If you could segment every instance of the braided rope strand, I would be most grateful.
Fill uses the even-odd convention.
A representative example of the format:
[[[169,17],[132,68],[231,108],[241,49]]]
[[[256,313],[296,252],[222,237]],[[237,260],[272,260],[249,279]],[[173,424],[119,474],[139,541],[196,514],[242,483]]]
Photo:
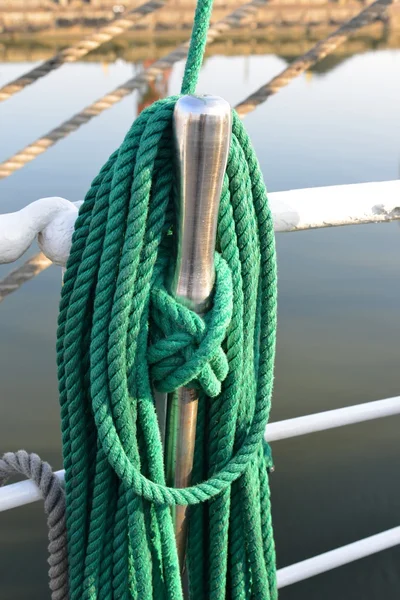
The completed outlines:
[[[190,593],[193,600],[224,600],[227,594],[242,600],[276,600],[276,576],[268,485],[268,458],[264,455],[263,436],[271,404],[276,330],[276,270],[274,230],[261,171],[249,139],[237,114],[233,113],[232,140],[223,187],[217,231],[216,272],[211,306],[206,315],[197,315],[170,296],[171,258],[176,235],[175,208],[176,187],[172,151],[172,122],[177,96],[158,101],[139,115],[118,150],[113,153],[92,184],[77,219],[61,295],[57,345],[57,357],[65,476],[66,506],[63,552],[68,548],[68,599],[184,600],[170,507],[189,504],[195,508],[189,516],[190,537],[188,559]],[[198,387],[200,402],[194,477],[190,488],[177,489],[166,486],[162,446],[154,400],[154,389],[172,393],[181,386]],[[199,0],[181,92],[194,92],[204,54],[212,0]]]
[[[7,296],[20,288],[25,283],[29,281],[52,265],[52,263],[41,251],[27,260],[18,268],[13,270],[0,281],[0,302],[2,302]]]
[[[324,39],[318,42],[307,52],[295,60],[285,69],[282,72],[249,96],[235,107],[238,114],[242,117],[256,109],[259,105],[263,103],[271,96],[275,94],[297,77],[314,65],[336,50],[336,48],[347,40],[351,34],[368,25],[380,19],[384,19],[388,7],[393,4],[393,0],[375,0],[357,15],[342,25],[335,31]]]
[[[69,47],[62,50],[38,66],[0,88],[0,102],[3,102],[64,64],[78,61],[85,56],[102,45],[126,31],[133,28],[134,24],[147,15],[152,13],[161,8],[165,5],[165,0],[150,0],[142,4],[135,7],[122,16],[115,17],[111,22],[100,28],[79,42]]]
[[[264,548],[262,525],[271,521],[256,511],[262,495],[248,491],[259,485],[259,470],[267,467],[259,452],[270,405],[275,337],[276,278],[273,228],[259,167],[239,118],[234,115],[233,138],[221,205],[216,262],[216,284],[213,307],[204,320],[174,301],[164,284],[173,224],[173,180],[169,142],[175,97],[157,102],[137,119],[118,152],[112,156],[87,196],[78,220],[65,279],[60,310],[58,352],[68,506],[67,517],[69,540],[71,598],[81,598],[82,589],[102,589],[101,576],[89,577],[90,572],[100,573],[101,543],[92,535],[86,548],[82,528],[99,531],[99,517],[106,523],[106,499],[96,483],[88,485],[88,432],[94,428],[104,456],[99,474],[110,468],[120,479],[114,535],[113,590],[129,590],[129,556],[135,576],[134,589],[143,597],[153,597],[152,586],[166,586],[177,599],[181,597],[180,579],[170,514],[166,505],[210,502],[208,581],[207,598],[223,598],[231,560],[240,565],[244,561],[228,554],[231,503],[243,502],[248,510],[240,528],[242,541],[248,549],[246,587],[249,594],[263,592],[266,600],[274,596],[274,566]],[[210,413],[209,478],[182,490],[165,487],[161,446],[150,381],[158,381],[158,388],[171,391],[182,385],[201,385],[206,396],[217,396]],[[138,551],[137,540],[144,540],[143,528],[155,532],[154,539]],[[197,340],[195,348],[181,363],[180,356],[192,336]],[[90,356],[90,379],[85,378],[84,356]],[[255,355],[255,331],[265,343]],[[240,478],[241,484],[230,493],[231,484]],[[143,450],[140,456],[133,448],[138,441]],[[153,510],[158,512],[157,520],[148,521]],[[92,330],[89,338],[85,332],[88,322]],[[86,575],[81,568],[82,560],[86,562]],[[270,542],[271,530],[263,536]],[[235,295],[231,275],[235,277]],[[210,384],[215,376],[217,387]]]
[[[21,474],[33,481],[40,491],[44,499],[44,508],[47,518],[49,543],[48,548],[49,556],[48,560],[49,566],[49,582],[52,600],[68,600],[68,559],[67,554],[65,514],[65,495],[62,485],[47,462],[42,461],[38,455],[28,453],[23,450],[14,453],[8,451],[0,460],[0,486],[5,485],[10,477],[16,474]]]
[[[72,117],[9,158],[0,164],[0,179],[6,178],[35,159],[57,143],[106,110],[112,107],[134,91],[141,88],[143,84],[150,83],[178,62],[187,58],[191,41],[189,40],[180,45],[167,55],[156,61],[149,67],[112,91],[88,106]],[[210,27],[207,33],[207,42],[210,43],[222,35],[226,31],[237,26],[250,15],[255,14],[258,8],[269,0],[252,0],[247,4],[240,7]],[[192,48],[197,50],[201,48],[201,43]],[[203,28],[207,21],[203,20],[200,24]],[[199,15],[205,17],[208,11]],[[200,66],[194,60],[193,65]],[[192,75],[196,71],[192,69]]]

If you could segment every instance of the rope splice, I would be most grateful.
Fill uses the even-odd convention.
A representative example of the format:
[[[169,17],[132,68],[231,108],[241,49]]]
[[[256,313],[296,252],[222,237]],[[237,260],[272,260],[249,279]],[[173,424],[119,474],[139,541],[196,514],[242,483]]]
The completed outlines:
[[[269,413],[272,388],[276,325],[276,269],[273,224],[259,165],[247,135],[237,115],[233,114],[232,139],[220,204],[217,234],[216,283],[210,311],[202,317],[181,306],[169,293],[171,258],[176,230],[174,203],[175,188],[172,149],[172,116],[177,97],[157,101],[137,118],[119,149],[109,159],[92,184],[78,215],[62,293],[57,344],[64,461],[66,472],[66,509],[70,600],[93,599],[181,599],[183,594],[170,507],[174,505],[191,505],[187,562],[191,600],[247,599],[270,600],[277,596],[268,481],[268,457],[264,454],[263,435]],[[198,386],[200,397],[192,487],[177,489],[165,485],[163,453],[154,402],[153,386],[171,392],[183,385]],[[211,0],[199,0],[181,93],[194,93],[204,52],[211,9]]]

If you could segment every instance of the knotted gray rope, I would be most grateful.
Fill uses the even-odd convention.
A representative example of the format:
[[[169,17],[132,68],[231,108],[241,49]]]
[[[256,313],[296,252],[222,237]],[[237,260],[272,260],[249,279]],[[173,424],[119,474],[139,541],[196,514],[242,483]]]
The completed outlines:
[[[61,483],[47,462],[41,460],[38,455],[21,450],[15,453],[11,452],[4,454],[0,461],[0,487],[4,485],[12,475],[21,474],[35,483],[44,499],[44,507],[47,518],[49,546],[48,544],[49,582],[52,600],[68,600],[68,568],[67,545],[65,518],[65,494]]]

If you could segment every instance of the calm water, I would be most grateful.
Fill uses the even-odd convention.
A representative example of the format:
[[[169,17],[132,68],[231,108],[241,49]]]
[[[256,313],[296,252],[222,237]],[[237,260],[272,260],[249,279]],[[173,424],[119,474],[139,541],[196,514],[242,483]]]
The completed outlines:
[[[278,350],[273,420],[399,395],[400,228],[397,223],[277,235],[280,289]],[[395,179],[399,177],[400,151],[400,50],[380,50],[347,57],[330,69],[300,78],[246,119],[270,191],[311,186]],[[399,525],[400,418],[396,417],[273,444],[276,471],[271,480],[279,567]],[[61,270],[52,267],[0,305],[0,452],[22,448],[37,452],[57,469],[61,467],[59,422],[54,349]],[[1,212],[13,211],[38,198],[57,195],[73,200],[82,199],[94,175],[123,137],[136,113],[143,96],[133,94],[11,177],[0,182]],[[119,61],[114,64],[88,63],[66,66],[0,106],[0,161],[127,79],[142,66]],[[0,600],[48,599],[46,574],[46,527],[40,504],[0,514]],[[282,590],[281,600],[390,600],[400,597],[399,547]],[[198,91],[220,94],[233,104],[283,69],[285,61],[276,55],[257,56],[214,56],[205,62]],[[22,74],[32,63],[0,64],[0,84]],[[169,93],[177,93],[184,65],[176,65],[164,89]],[[3,265],[0,278],[11,269]]]

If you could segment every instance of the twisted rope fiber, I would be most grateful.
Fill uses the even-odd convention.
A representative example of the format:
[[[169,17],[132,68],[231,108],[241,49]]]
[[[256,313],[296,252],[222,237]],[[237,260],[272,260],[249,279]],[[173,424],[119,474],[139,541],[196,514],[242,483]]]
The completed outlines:
[[[182,588],[170,507],[177,504],[194,505],[189,520],[188,567],[191,597],[195,600],[232,598],[269,600],[277,597],[267,470],[270,462],[263,453],[263,433],[268,419],[272,389],[276,320],[276,273],[273,225],[260,169],[249,140],[237,115],[233,115],[232,143],[222,193],[217,236],[216,282],[210,311],[202,318],[174,300],[169,291],[175,235],[174,208],[175,183],[172,156],[172,116],[177,97],[157,101],[137,118],[119,149],[113,154],[96,177],[79,212],[61,296],[57,349],[64,461],[66,474],[67,521],[70,600],[95,598],[182,599]],[[165,486],[163,453],[153,398],[153,387],[169,393],[184,385],[198,387],[201,396],[192,486],[183,490]],[[211,9],[211,0],[198,3],[181,93],[194,93],[204,52]]]
[[[152,82],[161,74],[172,67],[177,62],[185,59],[188,54],[190,39],[154,63],[148,68],[113,90],[46,134],[24,148],[5,161],[0,164],[0,179],[6,178],[45,152],[54,145],[106,110],[112,107],[134,91],[138,89],[144,84]],[[207,33],[207,42],[210,43],[219,37],[230,28],[238,27],[243,20],[256,13],[258,8],[263,5],[269,0],[252,0],[247,4],[243,5],[210,27]]]
[[[279,91],[297,77],[331,53],[354,32],[380,18],[384,18],[387,7],[392,4],[392,0],[376,0],[355,17],[340,27],[332,34],[312,47],[308,52],[294,61],[281,73],[237,105],[236,110],[241,118],[254,110],[271,96]],[[13,157],[0,165],[0,179],[8,176],[44,152],[55,143],[122,99],[128,92],[125,88],[122,97],[118,89],[71,119]],[[11,273],[12,279],[11,285],[7,277],[0,282],[0,302],[4,299],[6,295],[18,289],[24,283],[45,269],[50,265],[43,262],[43,255],[40,253],[31,259],[36,261],[35,271],[32,275],[29,261]],[[242,19],[250,14],[254,14],[258,7],[265,3],[265,0],[255,0],[241,7],[209,29],[208,41],[215,39],[212,32],[217,30],[221,33],[231,27],[238,26]],[[153,77],[153,65],[147,73],[147,77]],[[87,112],[88,119],[82,117],[83,112]],[[177,55],[179,49],[167,56]],[[165,62],[167,57],[159,62]],[[49,144],[49,137],[53,138]],[[182,54],[182,59],[187,54]]]
[[[249,498],[248,492],[257,480],[257,470],[249,477],[247,471],[230,487],[226,487],[217,497],[212,498],[213,491],[209,491],[211,501],[194,507],[190,521],[189,560],[191,596],[198,599],[206,597],[223,598],[226,592],[233,598],[262,597],[276,597],[274,554],[270,517],[268,481],[265,467],[266,463],[259,444],[257,453],[259,485],[255,498]],[[98,517],[90,522],[88,540],[95,541],[99,532],[105,542],[97,568],[99,555],[98,545],[87,554],[85,573],[85,597],[95,597],[96,590],[93,577],[98,578],[99,598],[116,597],[143,597],[139,590],[145,589],[145,597],[180,597],[180,583],[176,573],[176,555],[169,542],[172,536],[169,512],[155,506],[150,506],[150,519],[138,519],[148,538],[155,540],[143,555],[141,551],[147,549],[135,535],[138,531],[136,517],[127,515],[127,503],[129,499],[129,488],[123,480],[119,485],[114,472],[109,472],[107,459],[100,445],[95,453],[98,459],[93,470],[93,464],[87,466],[87,472],[97,477],[95,481],[97,492],[91,503],[92,515]],[[229,344],[234,348],[234,317],[233,313],[226,341],[229,371],[219,398],[211,403],[205,397],[200,405],[196,458],[194,473],[196,479],[201,481],[208,474],[213,474],[218,468],[215,453],[218,446],[229,455],[231,446],[222,435],[216,440],[213,424],[228,421],[229,410],[218,416],[218,408],[226,404],[221,402],[230,378],[234,373],[233,364],[240,354],[240,344],[233,353],[229,353]],[[229,228],[226,218],[227,213],[232,220],[232,196],[235,192],[234,175],[238,170],[234,168],[230,179],[229,172],[236,143],[234,135],[221,206],[219,229],[219,245],[228,252],[227,232]],[[128,412],[133,432],[137,413],[147,416],[144,422],[138,421],[136,446],[143,448],[144,434],[142,427],[153,442],[159,443],[157,430],[151,427],[154,410],[152,402],[136,407],[131,401]],[[139,465],[141,459],[144,473],[156,481],[158,476],[162,482],[162,468],[157,470],[156,461],[150,460],[142,451],[135,455]],[[143,570],[150,565],[152,591],[142,576],[131,577],[128,588],[124,583],[129,577],[136,563]],[[92,429],[87,432],[86,442],[91,449],[96,442],[97,432]],[[90,363],[87,352],[84,358],[84,369],[83,380],[88,384]],[[207,415],[215,414],[221,420],[210,423],[210,431],[203,431]],[[249,160],[252,176],[258,169],[256,159],[247,151],[246,156]],[[160,169],[156,172],[161,185],[168,183],[168,168],[164,173],[164,180]],[[252,510],[260,501],[265,510],[251,519]],[[108,166],[111,171],[115,154],[93,185],[95,189]],[[220,550],[228,538],[229,554],[214,551],[217,545]],[[105,510],[106,518],[102,520],[101,503],[105,498],[109,503]],[[231,512],[218,514],[218,506],[227,506],[231,505]],[[250,522],[255,536],[250,540],[245,528]],[[233,294],[238,298],[245,288],[233,286]],[[237,422],[239,426],[239,408],[242,403],[242,427],[244,422],[243,401],[238,403]],[[243,139],[236,120],[233,124],[239,139]],[[53,590],[53,599],[66,597],[63,590],[59,596],[54,596],[60,590]],[[235,448],[240,447],[238,433],[234,431]],[[251,191],[257,196],[257,175]],[[74,245],[79,248],[79,234],[77,228]],[[130,495],[130,508],[139,499]],[[236,371],[236,385],[240,380],[242,370]],[[69,434],[63,432],[66,445],[70,444]],[[149,506],[140,507],[149,518]],[[268,578],[267,590],[260,573]],[[90,331],[85,331],[86,343],[90,340]],[[230,581],[226,582],[227,568],[230,573]],[[128,536],[123,523],[129,523]],[[254,522],[258,527],[258,538],[254,529]],[[256,342],[256,356],[261,344]],[[94,493],[94,483],[87,486]],[[237,264],[231,253],[232,265]],[[259,177],[259,184],[263,189],[263,181]],[[246,483],[251,481],[253,485],[246,488]],[[207,448],[210,455],[204,460]],[[145,331],[141,337],[147,342]],[[159,157],[163,156],[160,143]],[[129,554],[124,560],[124,549]],[[262,312],[259,307],[257,314],[261,317]],[[256,341],[266,338],[255,336]],[[135,533],[129,538],[132,527]],[[168,157],[168,149],[162,159]],[[154,562],[149,564],[149,555]],[[166,292],[160,286],[161,294]],[[249,414],[255,409],[249,407]],[[207,556],[207,542],[210,546]],[[243,340],[243,330],[239,339]],[[209,446],[204,440],[211,441]],[[270,283],[276,279],[273,275]],[[112,557],[113,547],[116,553]],[[110,178],[105,183],[109,186]],[[27,471],[26,476],[33,475]],[[263,331],[258,327],[255,331]],[[60,313],[60,328],[62,323]],[[161,251],[159,257],[161,263]]]
[[[364,8],[361,12],[341,26],[335,31],[324,39],[318,42],[306,53],[294,61],[278,75],[264,85],[235,107],[238,114],[242,117],[251,112],[270,97],[279,91],[298,76],[333,52],[336,48],[347,40],[353,33],[377,20],[385,18],[388,7],[393,4],[393,0],[377,0]]]
[[[49,578],[52,600],[68,600],[68,573],[67,538],[65,519],[65,495],[61,484],[48,463],[43,461],[35,454],[29,454],[25,451],[21,450],[15,453],[6,453],[0,460],[0,486],[4,486],[11,475],[21,474],[33,481],[39,489],[44,499],[44,507],[47,517],[49,546],[48,544],[49,558]]]
[[[37,275],[52,265],[52,263],[41,251],[29,259],[19,267],[10,272],[7,276],[0,280],[0,303],[10,294],[18,289],[23,284],[32,279]]]
[[[102,45],[126,31],[132,28],[137,21],[161,8],[165,5],[165,0],[150,0],[140,5],[135,7],[122,16],[118,16],[109,23],[95,31],[84,39],[73,45],[62,50],[46,61],[5,85],[0,88],[0,102],[5,101],[28,86],[65,64],[75,62]]]
[[[106,110],[112,107],[144,83],[154,81],[159,74],[187,56],[189,42],[185,42],[166,56],[156,62],[150,67],[107,94],[43,136],[0,164],[0,179],[6,178],[45,152],[54,145]],[[238,113],[242,117],[254,110],[266,100],[308,69],[333,52],[355,32],[378,19],[384,19],[389,5],[393,4],[393,0],[376,0],[326,38],[320,41],[307,52],[292,63],[283,71],[235,107]],[[230,28],[238,27],[245,18],[255,14],[260,6],[264,5],[269,0],[253,0],[240,7],[212,26],[209,30],[206,37],[209,44]]]

